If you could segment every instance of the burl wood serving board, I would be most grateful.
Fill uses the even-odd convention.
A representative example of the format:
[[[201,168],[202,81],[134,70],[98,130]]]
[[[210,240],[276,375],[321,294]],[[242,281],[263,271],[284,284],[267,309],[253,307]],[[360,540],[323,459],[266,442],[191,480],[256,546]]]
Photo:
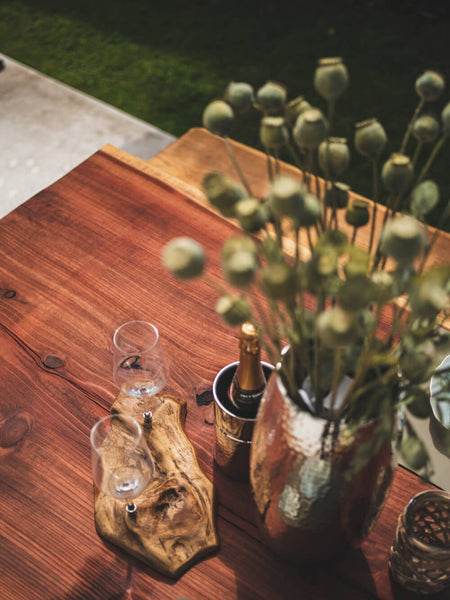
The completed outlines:
[[[192,564],[217,549],[219,544],[214,521],[214,486],[200,469],[194,449],[183,429],[186,412],[186,402],[178,397],[162,394],[142,401],[119,394],[112,407],[111,412],[128,414],[140,421],[155,463],[155,476],[145,492],[134,500],[138,508],[135,518],[126,514],[124,502],[107,496],[95,489],[95,520],[97,531],[102,537],[140,559],[168,577],[177,577]],[[144,425],[142,413],[150,409],[153,415],[151,426]]]

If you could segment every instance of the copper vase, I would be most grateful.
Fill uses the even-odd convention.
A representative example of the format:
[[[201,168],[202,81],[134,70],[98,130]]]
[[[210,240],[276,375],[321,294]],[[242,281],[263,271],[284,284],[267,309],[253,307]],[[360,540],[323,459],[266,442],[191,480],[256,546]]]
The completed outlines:
[[[250,479],[258,511],[260,528],[264,541],[279,555],[297,563],[330,561],[350,547],[357,547],[368,534],[383,506],[396,464],[390,439],[386,439],[367,460],[364,465],[356,467],[355,455],[360,445],[372,439],[378,422],[370,422],[351,432],[343,424],[331,441],[324,433],[326,421],[300,409],[288,396],[278,373],[272,372],[258,414],[254,430],[250,460]]]

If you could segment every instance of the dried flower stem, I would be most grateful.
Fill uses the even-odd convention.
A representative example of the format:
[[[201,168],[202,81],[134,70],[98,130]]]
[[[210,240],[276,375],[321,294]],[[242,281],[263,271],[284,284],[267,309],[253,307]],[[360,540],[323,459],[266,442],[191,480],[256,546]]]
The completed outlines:
[[[368,250],[368,253],[371,254],[373,245],[378,204],[379,198],[379,183],[378,162],[375,158],[372,162],[373,184],[373,205],[370,238]]]
[[[417,180],[417,184],[421,182],[424,178],[431,166],[444,143],[447,138],[445,136],[441,136],[441,137],[437,142],[432,151]]]
[[[249,197],[253,197],[253,194],[249,184],[237,160],[232,146],[228,137],[223,137],[226,146],[227,152],[231,160],[234,167],[237,172],[242,183],[246,190]]]
[[[335,355],[335,359],[333,363],[333,373],[331,391],[332,389],[330,402],[329,413],[330,419],[333,419],[333,415],[336,399],[338,387],[342,378],[343,374],[343,365],[342,356],[343,352],[342,348],[338,348]]]
[[[418,159],[420,155],[420,153],[423,147],[423,142],[418,142],[416,148],[413,159],[412,164],[413,168],[415,168],[418,161]]]
[[[425,101],[421,98],[416,108],[412,118],[409,123],[408,127],[401,145],[400,152],[402,155],[405,151],[410,138],[410,137],[414,124],[422,109]]]

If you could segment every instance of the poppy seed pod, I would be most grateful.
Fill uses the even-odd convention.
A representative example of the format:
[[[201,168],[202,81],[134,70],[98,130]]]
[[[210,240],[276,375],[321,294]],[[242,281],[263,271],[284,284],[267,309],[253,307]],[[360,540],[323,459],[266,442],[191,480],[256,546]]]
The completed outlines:
[[[416,119],[413,125],[412,133],[417,140],[422,143],[428,143],[434,141],[438,137],[440,128],[439,121],[431,115],[422,115]]]
[[[257,91],[256,100],[259,107],[264,113],[269,114],[280,112],[284,107],[286,100],[287,93],[286,92],[286,88],[280,84],[272,81],[268,81]]]
[[[355,136],[354,141],[355,147],[359,153],[373,160],[375,160],[380,154],[387,142],[387,136],[383,127],[375,118],[369,119],[356,124]]]
[[[374,296],[378,303],[383,304],[393,297],[394,293],[393,288],[393,276],[389,273],[385,271],[376,271],[372,273],[370,278],[374,292]]]
[[[448,103],[444,108],[442,111],[441,115],[442,125],[442,132],[445,137],[450,137],[450,103]]]
[[[368,253],[360,248],[353,246],[349,252],[349,258],[344,267],[344,271],[347,279],[364,277],[366,287],[371,287],[368,283],[366,279],[369,267],[370,257]]]
[[[410,185],[414,176],[412,163],[409,157],[400,153],[395,153],[387,160],[383,166],[381,174],[381,178],[387,190],[392,194],[396,196],[406,191]]]
[[[431,319],[435,317],[448,305],[449,299],[448,293],[440,283],[435,281],[421,281],[410,295],[410,304],[413,311],[420,317]]]
[[[321,205],[319,199],[313,194],[309,192],[304,194],[303,203],[300,212],[299,221],[299,225],[306,228],[310,227],[316,224],[321,216]]]
[[[325,138],[327,133],[327,127],[325,119],[322,113],[319,109],[313,108],[303,112],[298,118],[294,127],[293,134],[295,140],[299,147],[309,149],[316,149]]]
[[[407,400],[406,403],[408,411],[414,416],[418,418],[424,419],[430,417],[432,412],[429,395],[427,391],[418,386],[416,386],[407,390],[406,395]]]
[[[305,191],[300,181],[290,176],[283,175],[277,177],[273,182],[269,191],[268,200],[270,207],[274,214],[280,218],[285,217],[289,217],[295,219],[299,219]]]
[[[305,100],[303,96],[299,96],[288,103],[285,108],[285,117],[288,124],[292,127],[295,123],[299,115],[303,113],[304,111],[312,108],[311,104]]]
[[[347,168],[350,162],[350,152],[345,138],[340,138],[332,137],[325,140],[319,145],[318,154],[319,166],[328,178],[335,178],[344,172]]]
[[[410,436],[400,444],[400,452],[409,467],[414,470],[419,470],[425,467],[429,459],[428,453],[422,441],[415,436]]]
[[[369,202],[362,200],[356,199],[351,202],[346,211],[345,217],[347,222],[354,227],[358,228],[363,226],[367,224],[370,219],[369,206]]]
[[[171,240],[164,247],[162,253],[162,261],[167,270],[176,276],[183,279],[192,279],[200,275],[203,270],[205,262],[205,254],[202,246],[194,240],[188,237],[179,237]]]
[[[210,172],[203,178],[203,188],[210,203],[220,211],[225,217],[233,217],[236,203],[246,197],[246,193],[243,187],[231,179],[217,172]]]
[[[208,104],[203,113],[203,124],[206,129],[212,133],[221,136],[227,136],[231,128],[234,118],[233,110],[229,104],[222,100],[216,100]]]
[[[225,93],[225,99],[237,113],[242,113],[251,108],[254,102],[254,92],[253,88],[250,84],[243,82],[230,82],[227,87]]]
[[[431,376],[434,369],[434,363],[436,359],[434,345],[431,340],[425,340],[418,344],[415,344],[405,351],[400,358],[399,363],[402,375],[408,379],[411,383],[420,383],[427,380]]]
[[[438,73],[427,69],[415,82],[415,89],[418,95],[425,101],[434,101],[440,96],[443,91],[445,84],[444,78]]]
[[[425,238],[424,231],[419,222],[414,218],[408,215],[400,215],[387,222],[381,234],[381,249],[384,254],[390,256],[398,262],[412,262],[417,255],[422,251],[425,245]]]
[[[284,146],[289,140],[289,133],[284,118],[275,116],[267,116],[262,118],[260,130],[260,137],[262,145],[268,150],[278,150]]]
[[[343,63],[341,58],[337,57],[333,58],[322,58],[319,62],[314,75],[314,85],[316,90],[321,96],[327,100],[336,100],[344,92],[348,85],[349,81],[349,77],[347,69]]]
[[[253,280],[257,263],[255,253],[244,250],[239,250],[224,257],[223,264],[223,271],[226,279],[231,285],[242,288],[247,287]]]
[[[227,324],[231,326],[236,326],[240,325],[249,319],[251,314],[250,308],[245,299],[235,296],[227,294],[227,295],[220,297],[216,304],[215,309],[216,311]]]
[[[257,258],[257,248],[255,244],[252,239],[246,236],[233,236],[226,239],[222,247],[222,260],[226,261],[228,257],[237,252],[243,251],[248,252],[253,254],[256,262]]]
[[[437,205],[439,201],[439,189],[436,183],[431,180],[425,180],[416,186],[411,193],[411,200],[410,207],[413,215],[421,219]]]
[[[262,279],[264,288],[268,296],[274,299],[287,299],[295,290],[295,281],[294,270],[285,262],[280,262],[276,263],[269,263],[262,271]]]
[[[320,313],[317,319],[317,330],[321,341],[327,346],[333,348],[347,345],[357,340],[357,327],[355,319],[352,313],[345,310],[339,307],[334,307]]]
[[[264,207],[260,201],[254,198],[246,198],[239,201],[235,206],[235,216],[239,221],[242,228],[246,233],[255,233],[261,229],[267,222],[267,216]]]
[[[327,186],[324,199],[326,206],[337,209],[342,209],[347,207],[348,203],[349,196],[350,186],[342,182],[333,182]]]

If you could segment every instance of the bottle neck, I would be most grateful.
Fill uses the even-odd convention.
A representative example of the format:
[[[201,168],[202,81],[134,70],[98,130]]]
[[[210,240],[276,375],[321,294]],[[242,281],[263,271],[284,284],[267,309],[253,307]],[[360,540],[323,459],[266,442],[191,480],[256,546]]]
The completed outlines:
[[[236,378],[241,389],[248,390],[256,390],[265,385],[265,378],[261,363],[259,346],[250,352],[245,348],[241,348],[239,364],[236,373]]]

